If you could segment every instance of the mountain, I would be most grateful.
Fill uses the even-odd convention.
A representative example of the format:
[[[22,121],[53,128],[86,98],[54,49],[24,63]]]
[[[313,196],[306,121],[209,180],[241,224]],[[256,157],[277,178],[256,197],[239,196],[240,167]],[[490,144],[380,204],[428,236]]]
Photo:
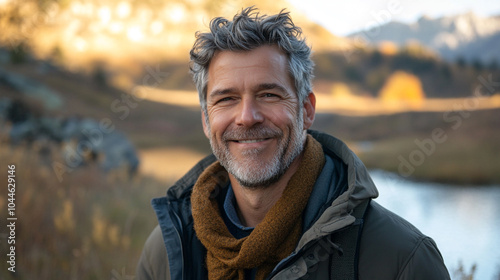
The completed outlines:
[[[368,31],[360,31],[347,36],[353,38],[361,36],[366,39],[370,43],[377,44],[387,41],[391,41],[400,46],[406,44],[410,41],[416,41],[440,54],[446,60],[453,61],[462,58],[468,61],[480,60],[484,63],[491,63],[493,60],[500,61],[500,16],[481,17],[471,12],[464,14],[437,18],[433,18],[426,16],[421,17],[417,22],[409,24],[398,22],[390,22],[379,27],[375,27]]]

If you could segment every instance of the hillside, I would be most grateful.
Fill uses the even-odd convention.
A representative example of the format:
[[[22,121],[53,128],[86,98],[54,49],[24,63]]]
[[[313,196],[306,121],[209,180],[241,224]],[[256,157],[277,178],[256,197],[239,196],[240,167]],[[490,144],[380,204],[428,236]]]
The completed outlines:
[[[419,45],[414,44],[398,48],[394,46],[376,48],[372,47],[359,48],[350,52],[347,59],[345,51],[318,51],[313,53],[313,59],[316,65],[314,74],[315,78],[313,82],[315,92],[324,94],[358,96],[379,97],[383,88],[396,73],[401,72],[409,74],[417,80],[421,87],[422,93],[422,98],[454,98],[473,97],[476,88],[486,79],[495,83],[500,80],[500,65],[492,65],[486,66],[479,63],[468,63],[464,61],[457,63],[443,60],[431,51]],[[187,63],[175,63],[164,61],[157,66],[164,73],[168,73],[169,77],[164,79],[157,85],[157,89],[180,90],[195,90],[193,83],[187,69]],[[494,86],[492,91],[486,90],[481,94],[492,96],[500,92],[500,87]],[[149,70],[145,69],[141,75],[147,75]],[[411,90],[411,86],[407,86],[407,90]],[[409,81],[400,81],[404,84]]]
[[[313,129],[325,131],[348,142],[350,146],[370,169],[383,169],[414,180],[429,181],[464,185],[487,184],[500,184],[500,178],[497,156],[500,152],[500,117],[500,109],[469,112],[465,111],[455,112],[448,116],[446,112],[422,113],[405,113],[365,117],[353,117],[330,114],[323,114],[317,115]]]
[[[39,111],[39,114],[58,117],[66,117],[79,116],[96,120],[109,119],[116,128],[128,135],[137,148],[168,145],[177,145],[204,146],[199,139],[202,135],[199,111],[147,101],[139,97],[132,97],[129,92],[122,91],[111,86],[101,84],[95,77],[79,73],[73,73],[57,67],[48,67],[44,61],[32,61],[27,63],[0,65],[1,69],[17,74],[42,84],[52,91],[57,93],[62,102],[61,106],[49,110],[40,108],[38,98],[22,94],[14,88],[5,86],[0,79],[0,97],[25,100]],[[181,115],[182,123],[177,122]]]
[[[362,48],[350,54],[349,60],[345,60],[345,54],[337,52],[318,52],[313,55],[316,62],[315,74],[316,78],[316,90],[323,93],[332,92],[332,83],[342,83],[347,84],[352,94],[370,96],[379,96],[381,90],[388,80],[395,72],[402,71],[412,74],[420,81],[423,92],[427,98],[441,98],[468,97],[472,96],[481,79],[491,76],[491,81],[500,81],[500,67],[496,64],[488,66],[478,63],[458,63],[444,61],[431,51],[417,44],[412,44],[399,48],[391,45],[378,48]],[[489,92],[490,95],[500,92],[500,88],[496,87],[493,92]]]
[[[188,72],[188,52],[193,43],[195,31],[206,30],[210,19],[216,15],[230,17],[241,8],[254,4],[265,13],[275,13],[286,7],[291,13],[296,23],[301,26],[308,43],[313,47],[316,70],[315,90],[329,95],[339,86],[346,88],[349,94],[361,96],[379,96],[381,90],[392,75],[400,70],[416,76],[422,85],[423,96],[430,98],[469,97],[478,83],[478,77],[492,76],[493,81],[500,80],[500,67],[499,63],[462,60],[443,60],[430,42],[443,34],[458,38],[456,47],[468,47],[484,55],[495,50],[498,18],[483,19],[471,14],[443,19],[422,18],[414,27],[392,22],[381,28],[380,35],[370,42],[377,43],[393,38],[396,45],[358,46],[349,39],[335,36],[283,0],[275,1],[250,1],[246,0],[230,1],[172,1],[162,4],[152,1],[137,2],[112,0],[82,3],[75,1],[58,2],[54,1],[39,2],[30,0],[23,2],[12,1],[0,5],[0,45],[11,53],[4,59],[0,48],[0,60],[22,60],[23,55],[28,54],[64,69],[89,75],[99,75],[106,83],[127,91],[137,85],[153,85],[157,88],[179,90],[195,90]],[[407,44],[407,39],[412,36],[416,37],[424,47],[418,44]],[[159,72],[154,80],[145,78],[153,71]]]
[[[295,22],[300,26],[315,51],[338,50],[351,48],[350,40],[335,36],[319,25],[307,18],[301,11],[296,9],[284,0],[273,1],[225,0],[207,1],[186,1],[174,0],[166,2],[150,1],[111,0],[101,1],[41,1],[28,0],[28,1],[9,1],[0,4],[0,46],[11,49],[25,49],[39,59],[45,59],[74,71],[86,70],[91,71],[98,66],[105,69],[113,82],[125,89],[141,81],[142,75],[141,70],[147,66],[155,68],[157,64],[187,63],[188,53],[194,42],[195,32],[207,30],[210,19],[216,16],[231,17],[243,8],[254,5],[260,9],[262,13],[273,14],[285,9],[291,13]]]

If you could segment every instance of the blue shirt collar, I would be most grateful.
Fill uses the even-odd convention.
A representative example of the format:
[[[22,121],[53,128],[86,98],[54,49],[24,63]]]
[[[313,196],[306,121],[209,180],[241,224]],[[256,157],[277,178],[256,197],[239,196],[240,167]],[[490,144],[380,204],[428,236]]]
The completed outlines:
[[[251,227],[247,227],[243,225],[242,224],[238,216],[236,209],[236,199],[231,185],[230,183],[228,189],[224,202],[223,207],[227,217],[229,220],[234,226],[240,230],[245,231],[251,231],[255,228]]]

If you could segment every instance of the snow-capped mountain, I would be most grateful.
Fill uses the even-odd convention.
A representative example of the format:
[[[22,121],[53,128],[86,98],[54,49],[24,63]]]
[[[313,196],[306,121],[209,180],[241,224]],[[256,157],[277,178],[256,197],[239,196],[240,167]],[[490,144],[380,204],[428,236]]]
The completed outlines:
[[[500,16],[485,17],[481,17],[471,12],[465,14],[454,16],[449,16],[438,18],[431,18],[427,16],[423,16],[416,22],[411,24],[407,24],[399,22],[390,22],[367,31],[360,31],[350,35],[349,37],[353,38],[361,36],[369,43],[376,44],[385,41],[391,41],[399,45],[403,45],[410,41],[417,41],[421,44],[439,53],[444,59],[453,60],[462,57],[469,61],[478,59],[486,63],[491,62],[494,58],[500,63]]]

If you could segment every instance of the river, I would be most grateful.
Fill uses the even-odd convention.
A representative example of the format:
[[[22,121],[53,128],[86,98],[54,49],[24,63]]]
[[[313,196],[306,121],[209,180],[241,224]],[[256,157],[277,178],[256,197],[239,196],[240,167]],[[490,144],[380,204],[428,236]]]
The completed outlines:
[[[500,270],[500,186],[488,186],[472,187],[454,186],[439,184],[414,182],[403,179],[393,174],[381,171],[370,171],[373,180],[377,186],[380,194],[376,201],[390,210],[405,218],[417,227],[425,234],[433,238],[437,244],[453,279],[453,273],[461,262],[466,272],[470,271],[473,264],[477,264],[475,279],[484,280],[499,279]]]

